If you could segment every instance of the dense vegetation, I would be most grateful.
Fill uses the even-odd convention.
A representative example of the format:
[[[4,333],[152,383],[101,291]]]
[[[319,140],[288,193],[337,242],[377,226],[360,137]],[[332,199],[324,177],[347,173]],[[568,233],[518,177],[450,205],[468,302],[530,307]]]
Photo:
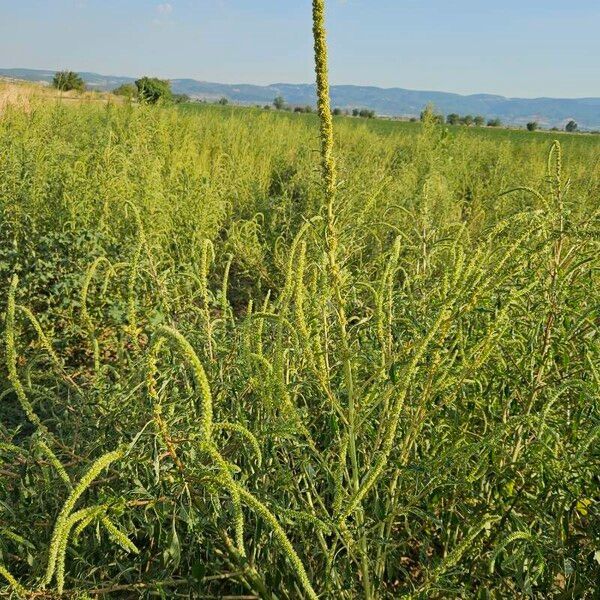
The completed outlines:
[[[336,119],[338,177],[332,229],[317,164],[317,117],[224,107],[167,108],[47,104],[0,115],[0,333],[0,572],[5,596],[33,589],[87,595],[230,597],[417,598],[586,598],[597,592],[600,542],[598,437],[600,433],[599,244],[600,145],[594,137],[562,136],[563,148],[544,135],[446,128],[428,120],[422,125]]]
[[[76,72],[64,70],[66,71],[60,71],[55,74],[52,81],[52,86],[61,91],[73,91],[71,90],[81,91],[85,91],[85,83],[82,77]]]

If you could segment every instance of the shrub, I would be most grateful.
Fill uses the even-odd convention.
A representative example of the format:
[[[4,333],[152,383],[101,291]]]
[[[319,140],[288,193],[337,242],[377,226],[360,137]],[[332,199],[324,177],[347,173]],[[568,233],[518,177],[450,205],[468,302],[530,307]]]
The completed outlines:
[[[137,88],[135,84],[125,83],[114,89],[112,93],[116,95],[125,97],[130,100],[137,96]]]
[[[85,91],[85,83],[81,76],[75,72],[66,70],[57,72],[53,77],[52,86],[61,91],[69,91],[73,90],[80,91]]]
[[[535,131],[539,128],[539,124],[536,122],[528,122],[526,126],[527,130],[531,132]]]
[[[566,125],[565,127],[565,131],[572,133],[576,132],[578,129],[578,125],[574,120],[570,120]]]
[[[172,100],[171,83],[167,80],[162,80],[157,78],[153,78],[145,76],[135,81],[138,99],[143,103],[148,104],[155,104],[159,102],[168,102]]]
[[[191,99],[189,95],[183,93],[181,94],[173,94],[173,100],[175,104],[179,104],[192,102],[191,101]]]

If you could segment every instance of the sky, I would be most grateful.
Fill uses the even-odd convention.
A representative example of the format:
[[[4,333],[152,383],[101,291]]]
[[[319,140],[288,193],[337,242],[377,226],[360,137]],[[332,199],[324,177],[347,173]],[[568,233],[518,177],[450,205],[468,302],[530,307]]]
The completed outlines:
[[[355,84],[463,93],[494,93],[514,97],[600,97],[600,0],[328,0],[327,16],[330,50],[330,77],[333,84]],[[0,0],[0,68],[70,69],[112,75],[149,75],[167,78],[189,78],[226,83],[312,83],[311,0]]]

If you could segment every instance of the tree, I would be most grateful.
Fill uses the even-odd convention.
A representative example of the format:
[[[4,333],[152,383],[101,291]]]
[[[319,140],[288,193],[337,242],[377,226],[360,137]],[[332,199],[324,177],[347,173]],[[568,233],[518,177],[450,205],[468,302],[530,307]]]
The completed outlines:
[[[572,133],[576,132],[578,129],[578,124],[573,120],[571,120],[566,124],[565,129],[567,132]]]
[[[79,74],[72,71],[60,71],[55,74],[52,83],[53,87],[61,91],[68,91],[72,90],[83,91],[85,90],[85,83]]]
[[[371,110],[367,109],[361,109],[359,112],[359,116],[363,118],[374,118],[375,114],[375,112]]]
[[[352,116],[354,117],[358,117],[360,114],[360,110],[356,108],[355,107],[352,111]]]
[[[113,90],[112,93],[118,96],[121,96],[131,100],[136,97],[137,93],[137,89],[135,85],[130,83],[124,83]]]
[[[224,106],[226,106],[229,102],[228,98],[224,97],[222,97],[218,100],[218,104]]]
[[[172,100],[172,94],[169,80],[163,80],[156,78],[151,78],[145,76],[135,81],[138,97],[140,102],[148,104],[155,104],[160,101],[165,102]]]
[[[487,126],[490,127],[500,127],[502,124],[501,120],[498,118],[488,119]]]
[[[452,113],[447,115],[446,120],[447,124],[452,125],[458,125],[460,122],[460,116],[456,113]]]
[[[483,125],[485,122],[484,116],[478,115],[476,117],[475,115],[474,122],[475,126],[479,127]]]
[[[461,119],[461,123],[467,126],[471,126],[474,122],[474,118],[473,116],[469,114],[470,115],[466,115]]]
[[[334,116],[338,116],[342,115],[342,109],[338,108],[334,108],[332,112],[332,113]]]
[[[526,126],[528,131],[530,131],[532,132],[538,129],[539,125],[537,122],[528,122]]]
[[[274,98],[273,102],[273,106],[274,106],[276,110],[281,110],[284,108],[285,104],[285,100],[283,96],[279,95]]]
[[[175,104],[189,103],[191,100],[190,96],[186,94],[173,94],[173,100]]]

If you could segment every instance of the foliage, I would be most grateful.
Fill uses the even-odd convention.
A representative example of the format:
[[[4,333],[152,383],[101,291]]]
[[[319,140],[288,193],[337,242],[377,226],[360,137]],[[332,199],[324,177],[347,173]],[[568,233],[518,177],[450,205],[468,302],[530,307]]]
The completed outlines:
[[[458,125],[460,122],[460,115],[456,113],[452,113],[447,115],[446,120],[447,124],[452,125]]]
[[[488,120],[487,125],[489,127],[500,127],[502,124],[501,120],[498,118],[493,118]]]
[[[440,124],[444,124],[444,117],[440,114],[435,111],[435,107],[433,105],[429,104],[421,111],[420,116],[420,121],[424,123],[429,122]]]
[[[273,105],[276,110],[282,110],[285,106],[285,100],[283,96],[279,95],[275,97],[273,101]]]
[[[85,91],[85,82],[78,73],[66,70],[57,72],[56,72],[53,78],[52,85],[55,88],[62,91],[69,91],[73,90],[80,91]]]
[[[185,94],[173,94],[173,102],[176,104],[188,103],[192,101],[189,95]]]
[[[128,83],[124,83],[114,89],[112,93],[118,96],[122,96],[130,100],[134,99],[137,95],[137,88],[135,84]]]
[[[152,78],[145,76],[135,81],[138,99],[145,104],[156,104],[159,102],[168,102],[172,100],[171,83],[167,80],[163,80],[156,78]]]
[[[578,125],[574,120],[570,120],[566,125],[564,130],[570,133],[576,132],[578,129]]]
[[[433,114],[422,123],[337,119],[333,141],[325,95],[320,99],[323,184],[314,171],[319,132],[316,119],[272,111],[202,105],[168,107],[41,104],[34,111],[6,110],[0,118],[0,312],[0,469],[0,592],[47,598],[64,586],[65,596],[229,596],[346,598],[593,598],[598,582],[600,386],[599,138],[565,135],[562,149],[547,133],[439,127]]]
[[[539,124],[536,122],[528,122],[526,126],[527,130],[530,131],[535,131],[539,128]]]

